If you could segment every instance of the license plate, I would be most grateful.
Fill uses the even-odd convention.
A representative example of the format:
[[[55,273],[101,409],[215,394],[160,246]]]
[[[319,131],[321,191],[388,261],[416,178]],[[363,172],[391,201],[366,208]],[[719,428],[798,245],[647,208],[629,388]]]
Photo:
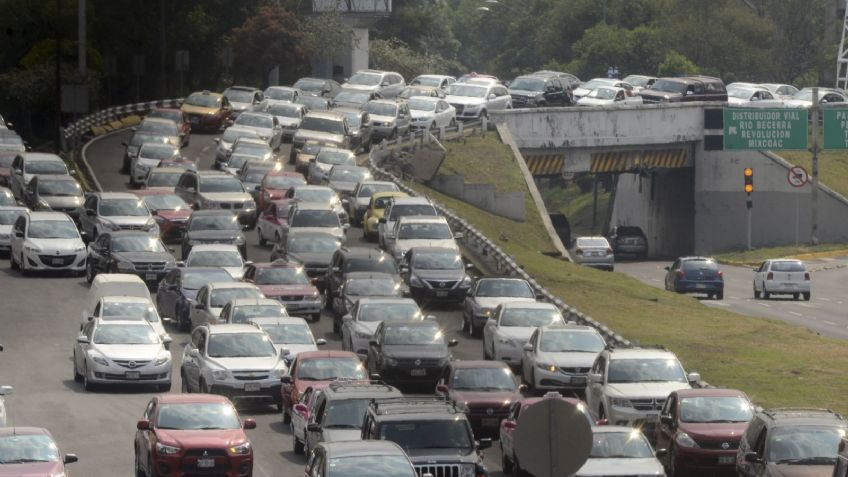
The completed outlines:
[[[258,391],[262,388],[261,387],[260,383],[245,383],[245,391],[250,392],[254,392]]]
[[[197,117],[191,117],[191,120],[190,120],[192,124],[198,124],[199,122],[199,118]]]
[[[481,425],[484,427],[498,427],[499,425],[499,419],[495,418],[483,418],[481,421]]]
[[[64,261],[62,261],[64,260],[59,258],[55,258],[51,260],[51,263],[54,265],[62,265]]]
[[[696,284],[696,288],[699,289],[704,289],[706,288],[706,284]]]
[[[145,274],[145,279],[149,281],[154,281],[158,279],[157,274],[153,273],[149,273]]]
[[[213,468],[215,465],[215,459],[213,458],[199,458],[197,461],[197,467],[200,468]]]
[[[436,291],[436,296],[439,297],[446,297],[448,296],[448,292],[446,291]]]
[[[645,421],[648,423],[657,423],[659,420],[659,414],[653,413],[647,415]]]
[[[735,458],[732,456],[719,456],[718,459],[718,464],[723,465],[731,465],[735,463]]]
[[[784,283],[783,286],[787,288],[795,288],[797,285],[793,283]]]
[[[581,385],[585,385],[586,383],[586,377],[572,377],[571,382],[572,384]]]
[[[426,370],[424,369],[412,369],[410,372],[411,376],[418,376],[416,377],[426,376]]]
[[[125,377],[130,380],[136,380],[140,379],[140,372],[138,371],[128,371],[125,373]]]

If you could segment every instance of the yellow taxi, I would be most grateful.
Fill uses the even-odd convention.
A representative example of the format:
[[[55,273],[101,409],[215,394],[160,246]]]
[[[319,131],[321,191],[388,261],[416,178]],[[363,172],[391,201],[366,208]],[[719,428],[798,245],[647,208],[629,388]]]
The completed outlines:
[[[396,191],[389,191],[387,192],[379,192],[372,195],[370,201],[368,209],[365,214],[363,221],[364,235],[367,240],[376,241],[378,237],[378,230],[379,220],[384,217],[385,210],[387,206],[393,198],[402,197],[408,197],[407,193]]]

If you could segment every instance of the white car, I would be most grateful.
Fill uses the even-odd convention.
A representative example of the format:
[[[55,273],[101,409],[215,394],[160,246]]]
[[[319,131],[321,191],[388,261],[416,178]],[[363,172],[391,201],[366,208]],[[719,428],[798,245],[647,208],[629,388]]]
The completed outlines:
[[[217,320],[218,323],[241,324],[249,323],[255,318],[263,317],[272,318],[285,318],[290,317],[286,308],[280,301],[270,298],[237,298],[230,301],[225,305],[221,311]]]
[[[358,71],[340,86],[344,90],[353,90],[378,93],[384,98],[394,98],[405,88],[406,82],[401,74],[394,72],[367,69]]]
[[[448,87],[456,82],[456,78],[452,76],[426,74],[424,75],[420,75],[416,77],[409,82],[409,86],[426,86],[435,87],[445,91]]]
[[[622,426],[597,426],[592,429],[593,443],[588,460],[583,465],[576,473],[574,477],[589,477],[640,476],[665,476],[665,469],[656,457],[664,455],[665,450],[654,452],[649,442],[641,430]]]
[[[349,313],[342,317],[342,326],[341,330],[343,350],[354,352],[362,358],[367,358],[369,342],[374,339],[374,334],[379,324],[386,320],[412,320],[425,318],[415,301],[409,298],[361,298],[354,303]]]
[[[592,91],[600,87],[617,88],[621,88],[628,92],[632,92],[634,86],[622,80],[608,78],[595,78],[582,84],[573,91],[573,97],[575,101],[587,95]]]
[[[342,242],[346,242],[346,232],[349,228],[349,224],[342,224],[336,211],[328,205],[323,203],[305,202],[299,202],[290,208],[287,222],[283,228],[283,234],[281,237],[281,242],[286,241],[290,230],[299,230],[309,232],[320,232],[329,234],[335,236]]]
[[[381,248],[387,249],[392,237],[396,223],[401,217],[408,216],[422,216],[435,217],[439,216],[438,212],[428,198],[424,197],[393,197],[385,209],[384,216],[380,220],[377,227],[378,239]]]
[[[83,383],[85,389],[89,391],[98,384],[131,384],[156,385],[158,392],[168,392],[171,387],[171,353],[165,348],[171,341],[170,336],[160,337],[148,323],[141,321],[111,321],[93,320],[85,325],[75,344],[73,354],[74,380]]]
[[[181,369],[183,392],[194,392],[220,394],[227,396],[234,401],[268,402],[276,404],[278,410],[282,410],[281,378],[287,374],[288,369],[267,333],[252,325],[243,324],[226,324],[224,325],[204,325],[193,330],[190,340],[184,350]]]
[[[298,202],[325,203],[337,213],[342,224],[350,222],[347,212],[343,206],[337,193],[331,188],[327,186],[307,185],[301,185],[290,188],[286,194],[285,198],[294,200]]]
[[[606,347],[606,342],[597,330],[588,326],[566,325],[568,326],[554,325],[538,328],[523,347],[522,370],[521,375],[533,390],[583,390],[587,382],[587,375],[599,353]]]
[[[357,166],[356,157],[354,153],[349,150],[330,147],[323,147],[309,164],[307,175],[307,180],[309,184],[318,185],[322,183],[334,165],[342,165]]]
[[[628,98],[627,93],[623,88],[601,86],[580,97],[576,102],[576,106],[601,106],[610,105],[621,102],[625,102]]]
[[[784,259],[765,260],[756,270],[753,281],[754,297],[768,299],[773,295],[782,294],[791,295],[796,301],[801,295],[805,301],[809,301],[811,297],[811,275],[800,260]]]
[[[194,330],[198,326],[208,323],[217,324],[223,309],[230,301],[241,298],[265,298],[259,288],[252,284],[241,282],[223,282],[221,283],[210,283],[200,288],[195,298],[191,303],[191,308],[189,313],[190,321],[190,329]]]
[[[798,90],[797,88],[791,85],[786,84],[764,83],[757,86],[762,87],[770,91],[777,98],[783,100],[789,99],[796,94],[797,94]]]
[[[812,108],[812,101],[813,87],[808,87],[800,90],[789,99],[784,100],[784,106],[788,108]],[[819,87],[819,104],[843,103],[848,102],[848,97],[837,89]]]
[[[143,143],[137,154],[131,158],[131,172],[130,179],[131,185],[135,186],[144,183],[150,171],[158,166],[164,160],[172,160],[180,156],[180,148],[171,144],[155,143]]]
[[[463,305],[463,329],[468,331],[472,336],[478,336],[498,305],[504,303],[520,301],[533,301],[537,298],[534,291],[526,280],[515,278],[492,277],[479,279],[469,291]]]
[[[81,235],[73,221],[67,214],[59,212],[24,212],[16,221],[12,230],[10,250],[10,258],[11,268],[20,270],[24,274],[36,271],[72,271],[80,275],[85,274],[87,251]]]
[[[310,328],[305,319],[298,317],[270,317],[264,315],[260,317],[251,318],[250,323],[257,326],[269,335],[274,345],[288,364],[301,352],[317,351],[319,346],[326,345],[326,340],[322,338],[317,340],[314,337]]]
[[[100,297],[92,312],[80,326],[84,327],[89,322],[97,320],[103,321],[120,320],[142,321],[148,323],[161,338],[168,335],[164,327],[164,323],[169,323],[171,319],[161,318],[154,304],[149,297],[113,295]]]
[[[633,93],[637,93],[642,90],[650,87],[656,82],[658,78],[653,76],[637,75],[629,75],[621,80],[633,86]]]
[[[595,361],[588,375],[588,381],[585,392],[587,405],[601,419],[607,419],[610,425],[640,427],[652,433],[659,422],[659,415],[669,394],[680,389],[688,389],[701,380],[697,373],[686,374],[682,365],[672,352],[662,349],[636,348],[603,350]]]
[[[453,234],[447,221],[444,217],[414,216],[405,216],[395,222],[395,226],[390,235],[392,237],[386,241],[386,251],[392,255],[399,264],[407,252],[414,247],[435,247],[446,248],[459,251],[457,240],[463,238],[461,234]]]
[[[93,241],[103,232],[126,230],[143,230],[152,236],[158,237],[160,233],[158,224],[145,204],[139,197],[131,193],[117,192],[96,192],[88,195],[79,211],[79,218],[80,230],[87,234],[87,238]]]
[[[229,158],[233,151],[233,144],[241,137],[258,138],[257,132],[253,129],[236,126],[232,126],[225,129],[221,137],[214,139],[217,143],[215,167],[219,169],[228,162]]]
[[[775,98],[773,94],[768,89],[754,85],[750,87],[728,85],[727,89],[728,99],[728,104],[733,105],[783,107],[783,101]]]
[[[10,187],[15,197],[22,198],[26,187],[34,176],[39,175],[70,175],[70,172],[65,163],[60,157],[53,154],[27,152],[27,153],[16,156],[11,165]]]
[[[265,112],[274,116],[282,129],[282,137],[283,141],[291,141],[301,122],[306,112],[305,108],[302,104],[282,102],[269,102]]]
[[[296,88],[283,86],[270,86],[264,90],[264,98],[267,104],[294,103],[300,94],[300,90]]]
[[[505,303],[498,306],[491,317],[483,328],[483,336],[484,358],[490,360],[503,361],[514,367],[521,366],[523,348],[531,336],[538,327],[557,324],[564,325],[565,322],[559,309],[554,304],[531,301]]]
[[[239,115],[232,126],[248,129],[255,131],[257,136],[268,144],[273,150],[277,150],[280,146],[282,142],[282,127],[274,115],[266,113],[256,112],[246,112]]]
[[[456,124],[456,108],[443,99],[426,97],[414,97],[407,101],[411,116],[411,127],[414,129],[437,129],[452,126]]]
[[[511,109],[512,105],[512,98],[505,86],[499,83],[483,84],[455,83],[448,88],[445,100],[456,109],[456,118],[462,120],[471,119],[488,118],[488,111]]]
[[[237,246],[226,244],[203,244],[193,246],[188,256],[185,260],[185,266],[190,267],[220,267],[224,269],[234,278],[238,280],[242,278],[244,271],[244,267],[250,262],[245,262]]]
[[[29,211],[29,209],[25,207],[15,206],[0,206],[0,252],[7,253],[11,250],[11,239],[13,226],[20,216]]]

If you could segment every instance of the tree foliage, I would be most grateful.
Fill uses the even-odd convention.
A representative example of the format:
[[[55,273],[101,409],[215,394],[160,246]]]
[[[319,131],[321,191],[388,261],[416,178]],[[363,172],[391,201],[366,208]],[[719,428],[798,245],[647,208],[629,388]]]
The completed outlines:
[[[280,79],[287,82],[293,82],[306,71],[305,67],[308,63],[309,57],[305,37],[294,14],[274,5],[268,5],[260,8],[257,13],[246,20],[243,25],[234,29],[230,37],[230,43],[233,49],[233,76],[236,81],[251,84],[264,84],[268,73],[278,64],[281,68]]]

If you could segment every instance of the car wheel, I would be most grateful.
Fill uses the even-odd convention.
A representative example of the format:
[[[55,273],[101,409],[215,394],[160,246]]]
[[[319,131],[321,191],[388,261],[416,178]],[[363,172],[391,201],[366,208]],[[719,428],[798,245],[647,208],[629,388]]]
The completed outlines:
[[[299,440],[293,432],[292,438],[293,442],[293,452],[298,455],[300,455],[304,454],[305,449],[304,448],[304,443]]]
[[[474,325],[473,316],[469,322],[469,334],[473,337],[479,337],[481,334],[481,327],[476,326]]]
[[[715,295],[716,294],[710,293],[707,294],[707,299],[711,300],[714,299]]]
[[[85,390],[88,391],[93,391],[94,389],[94,384],[90,382],[89,377],[89,373],[86,365],[84,368],[83,381],[83,385]]]
[[[723,291],[716,293],[715,298],[718,300],[723,300],[724,296],[724,295]]]
[[[311,321],[316,323],[320,321],[321,314],[319,313],[313,313],[311,317]]]
[[[199,387],[200,393],[206,394],[210,394],[210,391],[205,381],[201,380],[200,383]]]
[[[259,246],[266,246],[267,242],[264,237],[262,231],[261,227],[257,227],[258,241]]]
[[[93,268],[92,262],[89,260],[86,266],[85,274],[86,280],[89,284],[92,283],[96,275],[96,274]]]
[[[171,381],[167,383],[157,385],[157,391],[161,393],[165,393],[170,392],[172,385]]]
[[[761,295],[761,292],[759,291],[754,287],[753,294],[755,299],[760,299]]]
[[[185,394],[191,393],[185,374],[181,372],[181,392]]]
[[[340,334],[341,330],[340,329],[340,325],[338,322],[338,321],[334,315],[333,320],[333,326],[332,324],[333,332],[339,334]]]
[[[73,357],[73,373],[74,381],[77,382],[82,382],[83,378],[83,377],[78,371],[76,365],[76,352],[74,352]]]
[[[800,296],[800,294],[798,293],[793,293],[792,296],[793,300],[798,300]]]
[[[811,297],[811,293],[809,292],[805,292],[804,294],[803,292],[803,297],[804,301],[810,301]]]
[[[763,288],[762,293],[763,299],[767,299],[766,300],[770,299],[771,293],[766,290],[765,285],[763,285]]]
[[[500,447],[501,452],[502,470],[504,474],[511,475],[513,472],[513,465],[511,461],[507,457],[505,453],[502,444]]]

